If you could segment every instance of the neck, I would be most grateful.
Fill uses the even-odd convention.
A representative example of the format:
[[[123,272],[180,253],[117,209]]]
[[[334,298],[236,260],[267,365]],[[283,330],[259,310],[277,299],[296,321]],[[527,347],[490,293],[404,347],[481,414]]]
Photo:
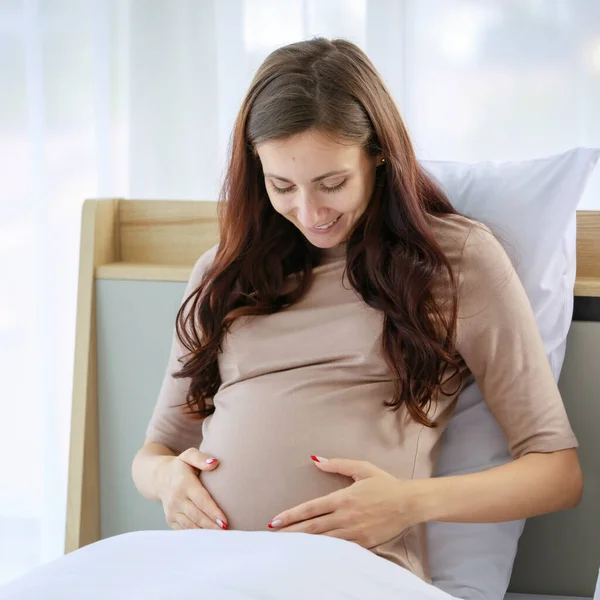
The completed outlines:
[[[347,250],[347,245],[344,243],[333,247],[321,249],[321,254],[323,258],[324,262],[331,262],[345,258]]]

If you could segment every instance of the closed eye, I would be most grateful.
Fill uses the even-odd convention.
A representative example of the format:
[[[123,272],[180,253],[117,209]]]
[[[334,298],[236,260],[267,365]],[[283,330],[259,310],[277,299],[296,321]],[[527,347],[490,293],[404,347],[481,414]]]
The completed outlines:
[[[332,187],[325,186],[321,186],[323,190],[327,192],[328,193],[333,193],[339,191],[345,185],[346,181],[347,180],[343,180],[343,181],[336,185]]]
[[[293,190],[295,186],[290,186],[286,188],[280,188],[272,183],[271,184],[272,190],[279,194],[284,194],[288,193]]]
[[[347,180],[344,180],[338,184],[334,186],[328,187],[330,186],[320,185],[321,189],[327,193],[334,193],[342,189],[346,183]],[[294,185],[285,188],[281,188],[277,186],[271,182],[271,186],[274,192],[278,194],[285,194],[291,192],[295,187]]]

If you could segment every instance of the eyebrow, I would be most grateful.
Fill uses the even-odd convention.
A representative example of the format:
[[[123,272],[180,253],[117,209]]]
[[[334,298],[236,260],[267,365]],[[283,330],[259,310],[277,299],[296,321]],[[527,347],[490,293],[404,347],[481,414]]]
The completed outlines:
[[[346,174],[350,169],[343,169],[341,170],[333,170],[312,179],[311,182],[317,182],[327,178],[335,175]],[[292,181],[284,177],[269,173],[264,173],[264,176],[282,181],[288,183],[293,184]]]

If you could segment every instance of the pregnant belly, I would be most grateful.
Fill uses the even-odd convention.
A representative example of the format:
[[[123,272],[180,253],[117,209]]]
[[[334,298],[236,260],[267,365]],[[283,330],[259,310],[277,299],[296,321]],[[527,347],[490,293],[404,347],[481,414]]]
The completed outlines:
[[[214,400],[216,411],[204,423],[201,451],[218,458],[220,463],[214,471],[201,473],[201,482],[224,512],[232,529],[253,530],[266,530],[268,524],[279,512],[346,487],[353,483],[352,479],[341,475],[322,472],[313,463],[309,455],[366,459],[365,448],[369,439],[376,440],[377,416],[375,406],[382,406],[378,399],[367,402],[361,391],[360,402],[352,403],[347,390],[291,388],[287,385],[284,392],[276,381],[270,386],[250,380],[219,392]],[[373,389],[366,397],[373,399]]]

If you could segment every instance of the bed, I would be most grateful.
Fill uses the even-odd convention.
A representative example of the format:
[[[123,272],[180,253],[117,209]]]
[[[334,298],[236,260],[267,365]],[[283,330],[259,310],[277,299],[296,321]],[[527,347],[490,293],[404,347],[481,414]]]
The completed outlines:
[[[33,572],[27,576],[0,590],[0,600],[104,600],[108,598],[126,598],[130,600],[195,600],[202,598],[213,600],[299,600],[311,599],[342,600],[453,600],[451,596],[427,584],[412,574],[352,543],[324,536],[312,536],[304,534],[275,534],[267,532],[188,531],[148,531],[123,534],[89,545]],[[506,600],[557,600],[557,596],[509,595]]]
[[[46,565],[40,571],[46,598],[50,598],[48,580],[80,577],[66,567],[77,563],[85,552],[72,552],[100,540],[103,545],[121,539],[121,550],[113,546],[112,554],[132,555],[128,544],[152,546],[143,535],[166,536],[162,540],[184,539],[190,532],[167,532],[161,507],[141,499],[130,478],[131,459],[143,441],[144,433],[164,372],[175,315],[192,265],[199,255],[217,242],[216,209],[213,202],[140,201],[111,199],[87,201],[84,207],[82,227],[66,541],[67,558],[53,575]],[[560,385],[571,420],[581,444],[580,455],[586,482],[585,498],[577,509],[530,520],[522,537],[507,600],[554,600],[592,597],[600,563],[600,454],[595,432],[600,428],[599,379],[589,358],[600,353],[600,322],[576,321],[572,326]],[[578,213],[578,248],[583,248],[578,266],[577,295],[593,301],[597,308],[600,297],[600,263],[600,213]],[[153,585],[153,594],[160,587],[150,563],[139,567]],[[30,600],[29,592],[4,596],[0,589],[0,598]],[[264,597],[272,596],[229,596],[195,596],[215,598]],[[110,581],[110,573],[104,573],[96,585]]]

